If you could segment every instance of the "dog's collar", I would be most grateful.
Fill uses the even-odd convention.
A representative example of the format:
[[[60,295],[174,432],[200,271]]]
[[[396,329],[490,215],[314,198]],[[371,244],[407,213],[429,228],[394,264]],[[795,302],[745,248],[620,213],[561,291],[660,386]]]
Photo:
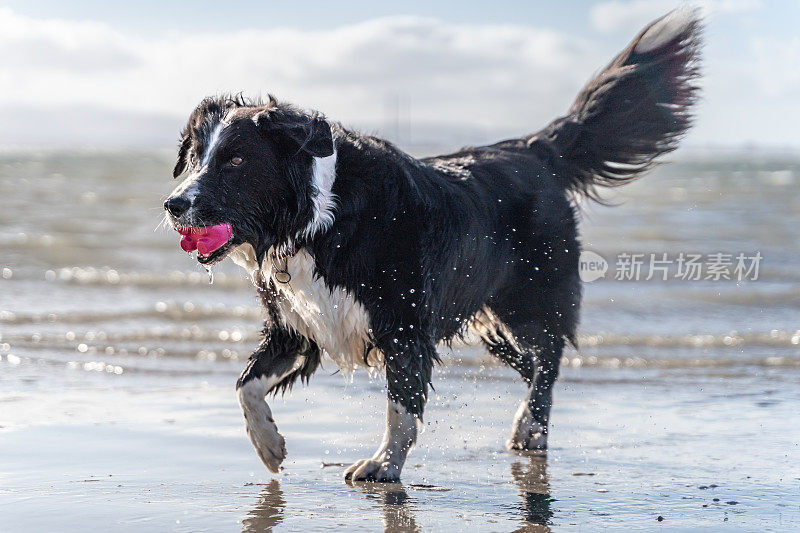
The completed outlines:
[[[292,277],[288,270],[288,260],[296,255],[299,250],[295,245],[289,244],[279,251],[275,249],[270,253],[270,258],[274,271],[273,276],[277,282],[288,285],[292,278]],[[282,268],[277,265],[282,262]]]

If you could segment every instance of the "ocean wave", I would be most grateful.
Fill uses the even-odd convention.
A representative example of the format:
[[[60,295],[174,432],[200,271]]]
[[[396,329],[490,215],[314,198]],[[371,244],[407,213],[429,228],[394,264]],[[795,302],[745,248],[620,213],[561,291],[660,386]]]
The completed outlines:
[[[183,326],[165,325],[118,330],[108,329],[91,329],[81,332],[70,331],[62,332],[0,333],[0,341],[7,343],[19,343],[56,345],[80,342],[147,342],[164,341],[187,342],[247,342],[260,340],[260,331],[258,327],[210,328],[195,323],[202,320],[219,319],[245,319],[260,323],[261,311],[257,308],[239,306],[229,307],[222,305],[196,305],[191,302],[159,302],[152,308],[138,311],[122,312],[100,312],[80,313],[18,314],[8,311],[0,311],[0,323],[18,324],[78,324],[97,323],[127,319],[157,318],[161,324],[165,319],[177,322],[190,322]],[[774,329],[766,332],[742,333],[734,331],[721,334],[690,334],[672,335],[600,333],[596,334],[578,334],[577,344],[581,348],[612,347],[633,347],[698,349],[756,347],[800,347],[800,330],[782,330]],[[467,335],[464,346],[478,345],[477,340]]]
[[[97,323],[122,320],[156,318],[160,320],[166,319],[176,322],[189,322],[213,319],[235,319],[258,320],[262,319],[262,311],[259,307],[227,306],[223,304],[196,304],[190,301],[180,303],[172,301],[155,303],[151,308],[110,312],[106,311],[48,313],[19,313],[7,310],[0,311],[0,324],[80,324]]]
[[[741,355],[734,357],[683,357],[677,356],[655,357],[647,357],[612,355],[585,355],[578,353],[563,355],[561,363],[562,367],[577,368],[630,369],[703,369],[745,367],[749,366],[762,367],[800,368],[800,354],[788,355],[753,356]],[[443,355],[442,360],[447,365],[457,365],[470,367],[479,366],[503,366],[502,362],[482,351],[458,352]]]
[[[210,288],[251,288],[251,282],[241,273],[232,274],[224,272],[214,272],[212,284],[209,273],[178,271],[122,271],[112,268],[79,267],[74,266],[55,269],[50,269],[33,274],[29,272],[21,274],[6,267],[7,274],[4,278],[16,281],[43,281],[53,283],[62,283],[86,286],[101,286],[105,287],[122,286],[128,286],[148,288],[179,286],[210,286]]]
[[[56,270],[47,270],[44,274],[45,281],[56,281],[86,285],[115,286],[121,285],[126,286],[157,287],[183,285],[210,285],[220,288],[245,288],[251,285],[241,274],[233,275],[224,272],[214,273],[212,284],[208,273],[176,271],[163,272],[149,271],[136,271],[126,272],[108,268],[80,267],[70,267]]]
[[[260,338],[260,333],[257,329],[247,330],[239,328],[223,329],[210,329],[195,325],[178,329],[158,327],[121,332],[99,331],[54,333],[0,334],[0,342],[11,346],[22,345],[26,346],[37,345],[49,347],[90,345],[112,345],[116,343],[169,342],[179,342],[184,343],[193,342],[202,343],[217,342],[228,343],[257,342]]]
[[[176,366],[170,362],[177,362],[176,355],[185,360],[192,359],[208,363],[241,361],[248,357],[250,352],[233,350],[227,348],[172,351],[161,348],[150,350],[144,347],[137,349],[119,348],[115,349],[81,345],[73,354],[60,354],[56,357],[39,356],[28,350],[0,353],[0,365],[7,364],[12,366],[29,365],[63,367],[73,370],[104,372],[117,375],[135,373],[163,374],[186,373],[206,374],[215,368],[219,371],[232,371],[229,366],[194,368],[190,365],[183,364]],[[562,357],[562,368],[618,370],[640,370],[649,369],[658,370],[727,369],[752,367],[794,369],[800,369],[800,354],[789,355],[718,357],[639,357],[582,355],[573,353]],[[481,350],[472,350],[465,352],[451,352],[442,354],[442,361],[445,366],[459,366],[467,368],[504,367],[503,363]],[[323,362],[328,370],[336,369],[326,357]]]
[[[582,347],[609,346],[631,346],[673,348],[677,347],[686,348],[694,348],[760,346],[775,347],[800,346],[800,330],[772,330],[768,332],[743,334],[736,332],[731,332],[723,334],[688,334],[671,336],[665,335],[624,335],[608,333],[600,334],[578,335],[578,345]]]
[[[681,357],[657,358],[633,357],[572,355],[562,357],[562,366],[577,368],[583,367],[616,368],[648,368],[671,369],[712,368],[728,368],[746,366],[775,367],[800,368],[800,355],[788,356],[748,356],[742,355],[735,357],[697,357],[693,358]]]

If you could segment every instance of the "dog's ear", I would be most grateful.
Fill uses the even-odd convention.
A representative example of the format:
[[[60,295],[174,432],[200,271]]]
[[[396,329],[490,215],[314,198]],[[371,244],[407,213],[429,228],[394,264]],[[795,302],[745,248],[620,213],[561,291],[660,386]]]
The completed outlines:
[[[186,170],[188,163],[188,153],[191,146],[191,139],[188,133],[185,133],[180,142],[176,164],[173,170],[173,178],[176,178]]]
[[[302,151],[316,157],[328,157],[334,153],[334,144],[330,124],[322,118],[293,112],[288,112],[278,109],[268,109],[256,115],[253,119],[261,132],[269,137],[279,144],[283,144],[289,151],[297,152]]]

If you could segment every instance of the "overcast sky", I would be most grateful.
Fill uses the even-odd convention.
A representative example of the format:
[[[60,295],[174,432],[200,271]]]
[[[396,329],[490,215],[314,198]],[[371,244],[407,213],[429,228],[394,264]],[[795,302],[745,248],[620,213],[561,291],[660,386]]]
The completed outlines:
[[[4,2],[0,17],[0,146],[173,147],[183,121],[202,96],[221,92],[270,93],[304,107],[314,108],[347,125],[388,136],[407,146],[436,143],[445,146],[489,141],[538,129],[565,111],[582,84],[632,38],[645,23],[682,3],[674,0],[631,0],[551,2],[512,1],[491,3],[410,1],[400,3],[352,2],[273,2],[242,0],[224,3],[141,0],[134,2],[28,0]],[[704,91],[695,129],[686,141],[693,146],[732,146],[800,147],[800,1],[710,0],[698,2],[707,14]]]

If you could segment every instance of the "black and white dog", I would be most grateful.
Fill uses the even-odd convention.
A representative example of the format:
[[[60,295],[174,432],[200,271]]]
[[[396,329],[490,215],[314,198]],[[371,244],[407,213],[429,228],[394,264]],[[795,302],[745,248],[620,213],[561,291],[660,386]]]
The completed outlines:
[[[362,365],[385,367],[388,386],[387,426],[382,442],[374,456],[357,462],[346,471],[346,480],[396,481],[417,435],[439,343],[470,331],[478,335],[490,352],[519,372],[529,389],[517,412],[507,448],[518,450],[545,449],[553,388],[565,342],[574,343],[581,293],[574,194],[597,199],[596,187],[623,185],[653,166],[656,157],[672,150],[690,124],[690,109],[695,100],[700,23],[693,11],[675,11],[649,25],[584,88],[567,114],[535,134],[427,159],[414,159],[386,141],[350,131],[317,115],[271,99],[266,103],[226,97],[206,98],[192,113],[182,137],[173,176],[190,173],[163,204],[185,250],[198,250],[197,261],[207,265],[229,257],[248,271],[261,296],[267,317],[262,341],[238,381],[237,390],[250,439],[267,468],[276,473],[287,452],[264,396],[289,389],[298,379],[309,380],[325,355],[347,370]]]

